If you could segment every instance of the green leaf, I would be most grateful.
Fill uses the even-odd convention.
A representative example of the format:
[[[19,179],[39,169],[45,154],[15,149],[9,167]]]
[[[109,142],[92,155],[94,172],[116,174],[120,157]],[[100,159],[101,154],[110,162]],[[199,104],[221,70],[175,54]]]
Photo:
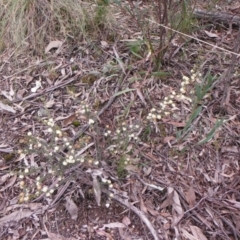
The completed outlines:
[[[198,84],[195,86],[196,96],[197,94],[197,100],[200,101],[202,99],[201,88]]]
[[[190,118],[191,121],[195,119],[199,114],[202,110],[202,106],[199,106],[192,114]]]
[[[202,106],[199,106],[191,115],[189,118],[189,119],[186,124],[183,130],[182,129],[182,134],[188,129],[194,119],[198,116],[202,109]]]
[[[160,72],[154,72],[153,71],[152,76],[159,77],[165,77],[170,76],[172,75],[168,72],[162,71],[158,71]]]
[[[114,94],[113,97],[119,96],[120,95],[131,91],[135,91],[135,89],[131,89],[127,88],[127,89],[121,91]]]
[[[207,134],[206,138],[203,139],[198,142],[199,146],[200,145],[209,141],[214,135],[217,129],[223,125],[224,120],[218,120],[215,124],[211,131]]]
[[[144,58],[140,55],[133,51],[131,51],[133,55],[139,58],[139,59],[143,59]]]

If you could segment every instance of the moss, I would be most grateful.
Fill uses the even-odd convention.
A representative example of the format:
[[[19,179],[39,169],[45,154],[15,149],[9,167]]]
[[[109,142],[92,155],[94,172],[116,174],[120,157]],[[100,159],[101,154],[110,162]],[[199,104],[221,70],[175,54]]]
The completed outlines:
[[[75,127],[79,127],[81,125],[80,121],[76,120],[72,122],[72,125]]]
[[[15,158],[15,154],[13,153],[8,153],[3,155],[3,159],[7,162],[11,161]]]

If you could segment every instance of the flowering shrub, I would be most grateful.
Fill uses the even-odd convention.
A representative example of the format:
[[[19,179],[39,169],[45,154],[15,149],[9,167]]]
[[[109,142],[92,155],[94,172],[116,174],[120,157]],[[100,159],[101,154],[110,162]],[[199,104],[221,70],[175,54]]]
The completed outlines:
[[[165,97],[163,101],[163,102],[160,103],[160,109],[152,108],[149,113],[147,117],[148,120],[156,122],[157,120],[161,120],[162,117],[171,115],[172,114],[178,109],[176,106],[176,102],[185,101],[186,101],[192,104],[194,100],[195,96],[194,85],[196,82],[201,83],[201,77],[202,77],[201,73],[191,70],[191,74],[190,78],[186,76],[183,76],[182,79],[181,86],[179,90],[179,94],[174,91],[172,91],[170,95]]]
[[[94,192],[99,195],[99,181],[106,185],[109,189],[113,188],[113,184],[111,180],[104,176],[103,171],[101,171],[101,164],[100,159],[94,159],[82,150],[88,146],[89,140],[89,136],[81,136],[77,144],[74,145],[66,134],[60,128],[51,117],[47,120],[43,120],[46,126],[44,130],[45,135],[44,139],[37,136],[32,132],[28,132],[27,136],[28,140],[28,148],[19,150],[20,154],[36,156],[41,158],[38,164],[31,162],[31,165],[25,157],[24,160],[24,166],[18,173],[20,179],[19,186],[23,190],[19,197],[20,203],[41,195],[49,197],[53,194],[58,186],[64,183],[66,174],[71,169],[75,167],[80,168],[87,174],[92,173]],[[147,119],[155,123],[166,116],[170,116],[179,111],[177,103],[182,101],[192,106],[192,113],[196,118],[195,109],[210,88],[212,83],[211,79],[205,84],[201,74],[192,70],[191,77],[183,76],[179,92],[172,91],[170,95],[165,97],[160,104],[160,109],[152,108],[148,114]],[[140,141],[139,136],[142,130],[142,125],[137,123],[128,124],[124,122],[114,131],[107,125],[102,134],[103,140],[105,137],[106,143],[103,150],[109,150],[109,159],[116,159],[117,169],[115,179],[119,176],[123,176],[123,172],[127,169],[133,170],[135,166],[130,166],[133,162],[129,154],[128,154],[134,146],[132,143]],[[93,133],[91,134],[97,134],[97,117],[86,104],[82,103],[80,108],[75,114],[84,124],[88,123]],[[189,127],[193,118],[190,114],[190,121],[187,122],[185,128]],[[106,205],[110,205],[110,198]],[[31,188],[28,187],[30,184]]]
[[[71,141],[56,124],[53,118],[50,118],[44,121],[46,128],[44,131],[49,139],[50,140],[46,140],[34,135],[31,131],[27,133],[27,149],[19,149],[18,153],[24,155],[24,167],[17,173],[20,179],[19,185],[22,190],[19,197],[19,202],[24,202],[37,197],[43,193],[46,197],[50,197],[60,185],[64,183],[64,176],[66,171],[75,166],[81,167],[84,164],[90,168],[98,168],[99,161],[95,160],[78,150],[79,147],[85,147],[87,142],[85,138],[87,136],[82,136],[81,142],[80,146],[73,145]],[[95,118],[87,105],[83,104],[81,108],[75,114],[86,122],[91,125],[95,124]],[[26,156],[37,156],[41,158],[40,163],[33,166],[28,162]],[[110,189],[112,186],[111,180],[107,179],[102,176],[100,176],[102,183],[107,184]],[[33,178],[36,180],[31,180]]]

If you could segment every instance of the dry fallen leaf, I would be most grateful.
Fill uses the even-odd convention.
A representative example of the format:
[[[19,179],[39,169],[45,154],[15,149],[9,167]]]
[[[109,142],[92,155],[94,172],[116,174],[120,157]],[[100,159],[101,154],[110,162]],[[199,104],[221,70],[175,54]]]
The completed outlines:
[[[218,35],[214,33],[212,33],[208,31],[204,30],[206,31],[204,31],[206,35],[212,38],[218,38]]]
[[[114,240],[110,234],[102,230],[96,230],[96,233],[101,236],[105,236],[107,238],[105,239]]]
[[[173,196],[174,192],[170,192],[172,193],[168,194],[167,199],[162,202],[160,206],[160,209],[163,209],[171,205],[173,201]]]
[[[24,89],[19,89],[16,94],[16,99],[22,99],[24,95],[24,93],[27,91]]]
[[[186,194],[186,199],[190,207],[193,207],[195,203],[196,199],[196,197],[195,192],[192,186],[191,185],[187,193]]]
[[[126,226],[130,225],[131,223],[130,219],[126,216],[122,219],[122,223]]]
[[[47,53],[51,50],[55,48],[57,48],[57,49],[61,47],[63,43],[62,41],[51,41],[45,49],[45,53]]]
[[[101,45],[104,49],[105,48],[109,47],[109,44],[105,41],[101,41]]]
[[[97,175],[96,177],[93,173],[92,175],[93,179],[93,185],[94,193],[97,203],[98,206],[100,206],[101,200],[101,187],[97,178]]]
[[[168,190],[169,192],[174,191],[173,198],[173,203],[172,205],[174,209],[179,215],[183,214],[183,210],[180,202],[179,196],[177,192],[178,191],[173,190],[173,188],[169,187]]]
[[[164,138],[163,141],[165,143],[169,143],[167,142],[177,139],[173,136],[168,136]]]
[[[48,236],[50,239],[51,240],[77,240],[77,239],[73,237],[67,238],[65,238],[65,237],[54,233],[48,232]]]
[[[184,229],[181,229],[183,237],[186,237],[183,239],[194,240],[200,240],[194,237],[194,236]]]
[[[73,123],[73,121],[75,121],[77,117],[76,114],[71,114],[71,115],[64,119],[63,123],[63,127],[69,126],[68,125]]]
[[[99,229],[104,230],[106,228],[125,228],[126,227],[123,223],[117,222],[112,222],[114,223],[104,224],[102,228]]]
[[[207,239],[203,233],[201,229],[195,226],[191,226],[190,224],[190,228],[195,238],[199,240],[207,240]]]
[[[169,119],[164,119],[163,117],[162,121],[168,124],[172,125],[176,127],[185,127],[185,123],[177,122],[173,121],[169,121]]]
[[[13,185],[15,182],[17,178],[17,175],[15,175],[11,178],[10,178],[6,185],[0,189],[0,192],[2,192]]]
[[[77,206],[70,197],[66,197],[66,202],[65,206],[67,210],[71,216],[72,219],[75,220],[77,219],[78,215],[78,208]]]
[[[8,173],[0,177],[0,185],[4,184],[11,175]]]
[[[29,210],[18,210],[14,212],[13,212],[10,214],[0,219],[0,226],[2,226],[11,221],[13,221],[17,222],[24,218],[30,217],[33,213],[33,211]]]
[[[148,213],[148,211],[141,196],[139,196],[140,200],[140,208],[142,212],[147,213]]]
[[[128,233],[126,229],[119,228],[118,231],[119,229],[119,233],[122,239],[125,240],[131,240],[132,239]]]
[[[6,112],[16,113],[16,112],[12,107],[1,102],[0,103],[0,111],[8,111]]]
[[[12,102],[13,98],[10,94],[10,93],[5,91],[1,91],[1,94],[6,97],[10,102],[11,100]]]

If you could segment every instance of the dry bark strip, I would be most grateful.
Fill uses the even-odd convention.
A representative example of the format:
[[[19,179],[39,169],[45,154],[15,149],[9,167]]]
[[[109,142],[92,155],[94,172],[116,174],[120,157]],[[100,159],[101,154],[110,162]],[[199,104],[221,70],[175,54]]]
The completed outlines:
[[[220,12],[204,11],[199,9],[195,9],[193,14],[195,18],[202,20],[204,20],[212,22],[219,22],[227,25],[240,27],[240,16],[231,14],[229,13],[224,12]]]

